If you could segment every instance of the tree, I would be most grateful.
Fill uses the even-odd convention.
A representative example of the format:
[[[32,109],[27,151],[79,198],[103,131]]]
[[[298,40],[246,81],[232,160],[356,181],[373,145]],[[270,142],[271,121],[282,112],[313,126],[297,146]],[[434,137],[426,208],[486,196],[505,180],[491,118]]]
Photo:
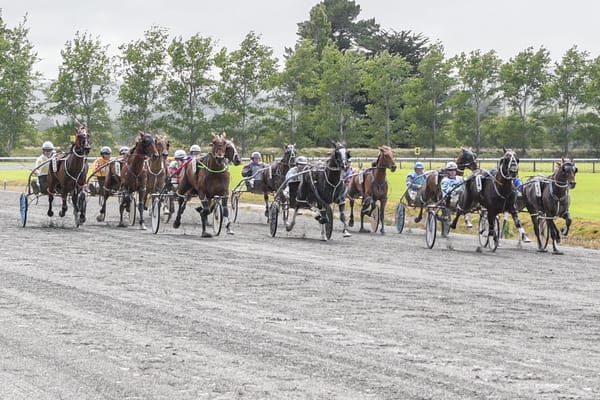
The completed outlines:
[[[321,145],[328,145],[334,132],[337,132],[337,140],[347,141],[347,128],[354,117],[352,105],[360,87],[360,79],[364,63],[364,58],[356,52],[350,51],[342,52],[334,46],[328,46],[324,51],[321,63],[322,67],[322,76],[319,84],[320,102],[317,112],[320,117],[320,122],[315,128]]]
[[[316,45],[311,39],[304,39],[296,48],[294,52],[288,51],[285,63],[285,69],[274,76],[274,84],[273,99],[287,111],[287,124],[289,131],[289,143],[297,143],[298,138],[297,136],[298,126],[297,119],[301,110],[308,108],[307,103],[314,103],[317,96],[315,88],[319,80],[319,63],[317,58]]]
[[[298,34],[300,43],[305,40],[310,40],[314,43],[317,56],[320,61],[322,52],[332,39],[332,27],[327,15],[327,9],[323,3],[319,3],[310,10],[310,20],[296,24],[298,25]]]
[[[588,78],[583,88],[583,100],[587,108],[586,112],[578,117],[578,128],[575,132],[575,138],[592,148],[596,157],[600,157],[600,57],[597,57],[590,61],[587,68],[587,74]]]
[[[412,68],[410,64],[405,61],[403,57],[396,55],[392,55],[386,51],[366,60],[364,72],[362,76],[362,85],[368,94],[370,102],[366,107],[367,115],[370,121],[370,131],[380,131],[383,125],[383,138],[377,135],[377,140],[382,141],[390,146],[392,133],[403,126],[404,122],[401,117],[401,98],[400,94],[405,81],[408,77]]]
[[[430,142],[432,156],[435,157],[437,144],[441,139],[440,132],[449,119],[448,99],[450,90],[456,82],[450,75],[451,63],[445,60],[443,46],[439,43],[431,47],[430,51],[423,59],[418,68],[419,76],[407,81],[407,87],[403,92],[403,98],[406,104],[405,111],[407,119],[412,121],[411,128],[417,142]]]
[[[227,117],[226,122],[234,124],[233,128],[241,128],[241,142],[242,154],[246,154],[248,147],[248,128],[253,119],[261,115],[261,106],[267,99],[266,95],[272,81],[272,76],[276,73],[275,66],[277,61],[273,56],[272,48],[260,44],[260,36],[252,31],[246,35],[239,49],[228,54],[224,48],[215,59],[215,65],[221,69],[221,79],[218,85],[218,89],[214,96],[215,102],[222,107]]]
[[[476,152],[479,153],[481,149],[481,130],[482,120],[490,111],[495,109],[498,104],[499,99],[498,95],[499,73],[501,62],[494,51],[483,54],[478,50],[470,53],[468,57],[464,52],[456,57],[453,61],[456,66],[460,85],[460,89],[465,95],[466,104],[472,108],[474,112],[475,142]]]
[[[7,28],[0,15],[0,155],[10,155],[21,137],[28,131],[33,130],[33,121],[30,116],[38,109],[34,93],[40,77],[39,73],[34,72],[33,67],[38,59],[28,38],[29,30],[25,26],[27,21],[25,17],[20,24],[12,29]]]
[[[517,112],[521,119],[520,145],[522,154],[526,154],[529,139],[527,119],[531,108],[542,105],[544,100],[542,90],[549,78],[548,68],[550,61],[549,52],[543,47],[536,51],[531,47],[518,54],[500,67],[500,86],[503,98],[512,109]]]
[[[144,32],[144,39],[118,46],[122,53],[120,57],[120,76],[123,82],[119,89],[118,97],[122,105],[119,118],[124,131],[134,132],[152,129],[161,126],[160,114],[163,110],[161,104],[164,94],[164,85],[166,65],[168,33],[166,29],[158,26],[152,26],[148,31]]]
[[[112,90],[112,73],[110,59],[107,54],[108,47],[101,44],[99,38],[92,39],[89,34],[77,31],[72,41],[67,41],[61,55],[63,60],[59,70],[57,79],[50,84],[46,91],[47,100],[49,104],[48,112],[53,115],[67,117],[71,120],[64,125],[68,130],[67,134],[72,134],[72,128],[76,121],[83,123],[93,132],[110,128],[109,108],[107,99]]]
[[[560,63],[555,63],[554,73],[548,86],[548,95],[558,108],[560,113],[561,125],[559,141],[562,145],[563,153],[566,157],[569,153],[571,138],[571,134],[575,127],[577,116],[583,104],[584,90],[587,80],[587,75],[589,61],[587,52],[577,50],[577,46],[574,46],[566,52]]]
[[[209,76],[214,65],[214,44],[211,38],[205,38],[195,35],[187,41],[177,38],[173,40],[167,51],[170,56],[170,67],[167,75],[166,90],[166,103],[167,107],[165,119],[170,131],[179,139],[188,143],[198,143],[202,131],[208,131],[208,125],[206,120],[205,109],[211,104],[210,99],[215,87],[215,81]]]
[[[378,36],[377,34],[379,47],[376,52],[387,51],[393,55],[401,55],[412,67],[412,72],[416,74],[420,63],[429,50],[429,39],[421,33],[414,33],[410,30],[406,31],[384,30]]]

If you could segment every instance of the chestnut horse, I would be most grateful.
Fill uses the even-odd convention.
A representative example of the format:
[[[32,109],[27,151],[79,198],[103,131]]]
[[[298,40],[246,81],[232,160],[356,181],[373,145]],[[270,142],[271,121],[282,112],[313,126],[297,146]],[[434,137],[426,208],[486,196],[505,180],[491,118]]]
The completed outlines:
[[[419,189],[413,204],[420,207],[419,213],[414,221],[417,223],[421,221],[424,207],[425,207],[429,204],[435,203],[440,201],[442,197],[441,186],[441,180],[444,175],[444,169],[442,168],[427,173],[425,184]],[[478,169],[477,154],[466,148],[461,148],[455,162],[458,168],[457,175],[463,176],[466,168],[472,171]]]
[[[533,223],[535,233],[538,240],[538,250],[542,252],[545,251],[545,243],[541,244],[540,219],[543,218],[547,222],[552,240],[553,250],[553,254],[564,254],[557,248],[557,243],[560,243],[560,233],[554,221],[554,217],[562,217],[565,221],[566,225],[562,232],[563,236],[567,236],[572,222],[569,210],[570,200],[569,189],[574,188],[576,184],[575,177],[577,170],[572,160],[562,160],[556,163],[557,168],[551,176],[547,177],[533,177],[526,182],[523,186],[523,194],[522,198],[524,201]]]
[[[135,145],[130,151],[126,159],[122,164],[118,161],[111,165],[105,181],[104,200],[99,214],[97,218],[98,221],[103,221],[105,217],[107,199],[111,194],[110,188],[114,185],[115,179],[119,184],[119,190],[122,194],[119,209],[120,216],[119,227],[124,227],[123,216],[123,210],[131,211],[131,201],[134,193],[137,192],[138,196],[138,204],[133,206],[138,208],[140,229],[146,229],[143,218],[144,204],[144,200],[147,188],[148,175],[146,165],[146,160],[150,158],[155,161],[159,156],[152,133],[139,132]],[[120,171],[116,171],[117,164],[121,166]]]
[[[173,227],[180,228],[181,218],[186,206],[187,198],[189,193],[196,193],[203,205],[195,210],[200,212],[202,223],[202,237],[213,237],[206,229],[207,220],[211,210],[211,203],[217,196],[222,203],[223,211],[223,218],[228,234],[233,234],[228,217],[228,210],[227,203],[230,179],[229,165],[230,161],[237,165],[241,162],[235,146],[231,140],[227,140],[226,133],[219,135],[212,133],[212,147],[211,152],[187,164],[177,189],[178,203],[178,208]]]
[[[147,189],[145,195],[144,204],[146,205],[149,194],[161,192],[166,182],[168,163],[167,157],[168,159],[170,143],[167,137],[162,135],[156,135],[154,138],[156,148],[160,157],[146,160],[146,167],[148,175]]]
[[[84,223],[86,219],[86,202],[84,188],[86,181],[88,168],[87,157],[91,148],[90,143],[90,134],[87,128],[83,126],[76,129],[75,139],[68,153],[63,155],[58,156],[49,162],[48,173],[48,190],[49,206],[47,214],[51,218],[54,214],[52,208],[53,199],[58,191],[62,199],[62,206],[59,212],[59,217],[64,217],[68,208],[67,203],[67,195],[70,193],[75,213],[79,213],[79,223]]]
[[[380,233],[384,235],[384,212],[387,201],[388,187],[386,172],[388,168],[395,173],[396,167],[393,152],[389,146],[380,146],[377,159],[374,163],[374,166],[352,176],[348,185],[348,190],[347,195],[350,205],[349,227],[354,226],[354,218],[353,211],[355,199],[362,196],[362,204],[360,214],[360,232],[370,232],[363,226],[365,214],[371,215],[379,200],[379,220],[381,223]]]

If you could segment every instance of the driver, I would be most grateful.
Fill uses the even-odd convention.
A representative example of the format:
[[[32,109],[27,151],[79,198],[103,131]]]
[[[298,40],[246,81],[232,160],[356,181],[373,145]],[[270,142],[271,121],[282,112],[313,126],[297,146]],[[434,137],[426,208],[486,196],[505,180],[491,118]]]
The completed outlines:
[[[31,186],[34,194],[47,194],[48,185],[47,181],[48,169],[48,163],[45,163],[57,154],[51,141],[45,141],[42,146],[42,153],[36,160],[33,173],[38,179],[31,182]]]

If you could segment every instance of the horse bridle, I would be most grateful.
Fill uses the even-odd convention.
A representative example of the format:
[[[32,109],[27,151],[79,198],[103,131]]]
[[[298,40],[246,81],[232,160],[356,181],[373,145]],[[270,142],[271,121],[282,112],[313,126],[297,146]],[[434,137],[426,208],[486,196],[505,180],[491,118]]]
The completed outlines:
[[[507,151],[503,157],[499,160],[498,165],[498,171],[504,179],[511,181],[515,179],[518,173],[518,165],[519,163],[515,154],[513,151]],[[512,164],[517,166],[517,171],[515,171],[515,176],[511,176],[511,168]],[[506,175],[504,172],[502,166],[506,164]],[[509,157],[506,156],[509,155]]]

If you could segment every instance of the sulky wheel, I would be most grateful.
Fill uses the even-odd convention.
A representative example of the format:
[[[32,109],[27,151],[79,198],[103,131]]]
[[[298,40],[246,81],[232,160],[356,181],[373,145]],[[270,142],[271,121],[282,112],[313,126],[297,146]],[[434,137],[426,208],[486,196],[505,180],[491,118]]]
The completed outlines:
[[[498,247],[500,238],[500,224],[498,216],[495,216],[494,221],[493,231],[494,233],[492,239],[489,243],[490,248],[492,252],[495,252]]]
[[[427,247],[430,249],[434,246],[436,238],[437,222],[437,218],[435,210],[429,210],[427,215],[426,224],[426,235],[425,235]]]
[[[214,202],[212,212],[212,223],[214,235],[219,236],[222,229],[223,217],[223,208],[220,199],[215,199]]]
[[[325,232],[327,240],[330,240],[332,235],[333,229],[333,211],[331,205],[328,204],[325,206],[326,210],[327,221],[325,225]]]
[[[399,234],[403,232],[405,221],[405,217],[406,211],[405,206],[403,203],[399,203],[396,209],[395,218],[395,223],[396,229]]]
[[[240,193],[239,191],[235,191],[233,192],[232,193],[231,202],[232,214],[233,212],[232,220],[234,223],[238,220],[237,219],[239,208],[239,203]]]
[[[134,226],[136,221],[137,209],[137,201],[135,193],[131,193],[130,195],[129,193],[129,214],[128,212],[130,226]]]
[[[160,225],[160,216],[162,205],[162,201],[161,196],[153,196],[152,198],[151,211],[150,215],[151,219],[152,232],[157,235]]]
[[[20,198],[20,211],[21,223],[22,227],[25,227],[27,221],[28,203],[28,198],[26,194],[25,193],[21,193]]]
[[[479,233],[478,237],[480,246],[483,248],[487,247],[489,243],[489,223],[487,217],[487,210],[480,210],[479,227]]]
[[[370,215],[371,221],[371,232],[376,233],[379,226],[380,220],[379,210],[379,206],[375,204],[375,206],[371,211]]]
[[[547,219],[544,217],[537,217],[538,225],[538,233],[537,237],[538,247],[538,251],[546,251],[549,240],[549,225]]]
[[[280,203],[279,200],[274,200],[271,204],[269,211],[269,219],[270,233],[272,237],[275,237],[277,231],[278,217],[280,207]]]

